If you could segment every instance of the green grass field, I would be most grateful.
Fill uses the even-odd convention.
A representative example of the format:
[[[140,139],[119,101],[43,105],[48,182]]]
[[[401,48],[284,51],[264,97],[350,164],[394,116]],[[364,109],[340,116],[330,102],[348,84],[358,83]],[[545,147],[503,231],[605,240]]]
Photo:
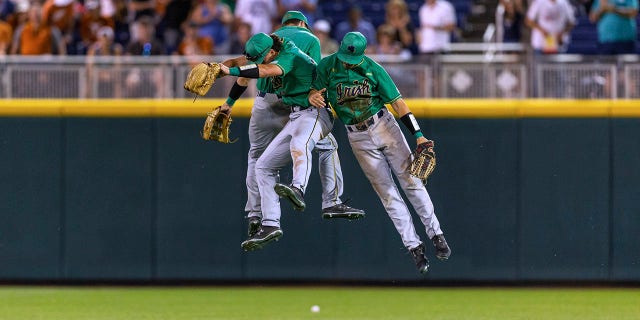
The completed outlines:
[[[387,319],[391,320],[416,319],[449,319],[453,320],[476,319],[498,320],[503,319],[574,319],[578,320],[601,319],[621,320],[628,319],[640,319],[640,288],[605,289],[601,288],[568,289],[560,288],[437,288],[347,287],[34,287],[0,287],[0,319],[22,320],[35,319],[57,320],[120,319],[134,320],[147,319],[161,320],[224,319]],[[320,312],[312,313],[309,308],[314,305],[320,306]]]

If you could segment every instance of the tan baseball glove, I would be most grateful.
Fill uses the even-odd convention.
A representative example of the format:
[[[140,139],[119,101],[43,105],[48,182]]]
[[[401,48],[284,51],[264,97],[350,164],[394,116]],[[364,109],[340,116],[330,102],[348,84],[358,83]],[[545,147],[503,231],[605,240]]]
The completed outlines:
[[[434,149],[434,142],[430,140],[426,142],[422,143],[417,146],[415,151],[413,160],[410,167],[410,173],[415,176],[422,180],[426,184],[427,178],[431,175],[435,168],[436,164],[436,159]]]
[[[230,127],[232,121],[231,117],[227,114],[221,111],[221,106],[215,108],[210,112],[207,115],[201,135],[204,140],[212,140],[217,141],[223,143],[234,143],[237,139],[231,141],[229,137]]]
[[[196,94],[200,96],[204,96],[209,90],[213,85],[216,80],[220,75],[220,65],[217,63],[208,63],[202,62],[193,67],[189,73],[183,87],[188,91]]]

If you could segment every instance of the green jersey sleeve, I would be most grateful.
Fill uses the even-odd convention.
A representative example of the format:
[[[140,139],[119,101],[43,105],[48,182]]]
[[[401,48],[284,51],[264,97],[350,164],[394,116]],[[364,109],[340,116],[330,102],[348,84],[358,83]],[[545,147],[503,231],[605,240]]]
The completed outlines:
[[[370,67],[372,68],[372,72],[378,84],[377,89],[381,101],[385,104],[390,104],[402,97],[395,83],[390,76],[386,70],[379,64],[377,62],[371,61]]]
[[[281,76],[282,77],[286,76],[294,67],[294,62],[297,56],[293,53],[293,49],[295,46],[291,41],[285,41],[283,50],[280,53],[272,63],[276,65],[281,69],[283,73]]]
[[[321,59],[316,69],[316,77],[312,84],[312,88],[318,90],[329,87],[329,80],[328,73],[330,69],[330,68],[327,67],[328,61],[327,59]]]

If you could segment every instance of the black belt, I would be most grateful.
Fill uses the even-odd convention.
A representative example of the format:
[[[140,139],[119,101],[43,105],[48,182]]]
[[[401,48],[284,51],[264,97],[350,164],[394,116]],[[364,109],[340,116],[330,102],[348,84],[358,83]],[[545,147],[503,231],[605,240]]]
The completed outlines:
[[[362,131],[366,130],[370,127],[379,119],[384,115],[385,108],[381,108],[377,113],[365,120],[359,123],[351,125],[346,125],[347,130],[351,132]]]
[[[308,107],[300,106],[296,105],[292,105],[291,107],[290,105],[290,111],[292,112],[296,112],[304,110],[310,108]]]
[[[283,98],[279,95],[274,94],[276,93],[270,93],[262,91],[258,91],[257,97],[258,96],[262,98],[263,98],[268,94],[272,94],[276,95],[279,99]]]

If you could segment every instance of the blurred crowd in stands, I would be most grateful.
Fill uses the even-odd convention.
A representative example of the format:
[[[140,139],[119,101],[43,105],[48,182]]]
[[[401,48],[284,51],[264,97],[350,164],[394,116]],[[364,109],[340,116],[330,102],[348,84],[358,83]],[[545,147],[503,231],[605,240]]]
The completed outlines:
[[[305,14],[313,31],[321,41],[323,53],[328,54],[337,51],[339,41],[346,32],[357,30],[365,35],[369,43],[368,52],[373,54],[429,55],[445,52],[452,41],[466,41],[455,35],[462,24],[453,2],[464,1],[470,7],[478,0],[420,0],[417,6],[407,6],[417,0],[383,0],[377,19],[363,14],[362,1],[270,0],[18,0],[0,0],[0,54],[33,55],[53,54],[62,55],[182,55],[242,54],[245,43],[251,35],[260,32],[268,33],[277,28],[281,17],[287,10],[299,10]],[[572,32],[580,16],[589,17],[588,22],[597,26],[597,39],[600,54],[636,53],[638,0],[501,0],[483,1],[500,8],[503,41],[527,43],[540,54],[566,52]],[[326,8],[337,2],[346,2],[344,19],[337,19]]]

